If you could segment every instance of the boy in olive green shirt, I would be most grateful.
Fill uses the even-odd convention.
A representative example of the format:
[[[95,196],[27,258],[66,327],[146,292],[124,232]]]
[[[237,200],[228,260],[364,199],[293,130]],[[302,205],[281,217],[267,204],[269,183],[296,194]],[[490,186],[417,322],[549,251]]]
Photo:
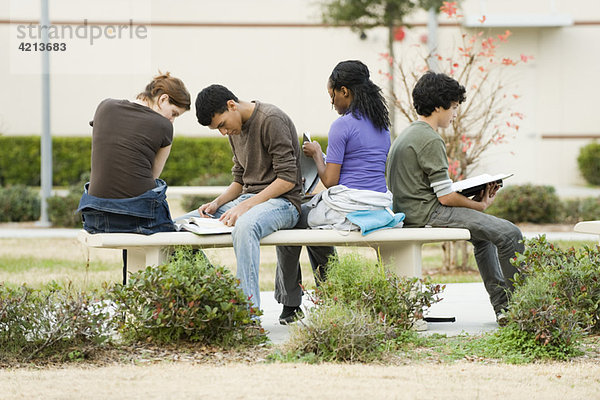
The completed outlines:
[[[430,71],[420,78],[413,91],[413,104],[420,118],[403,131],[393,143],[388,157],[387,172],[388,187],[393,194],[393,211],[406,213],[405,226],[421,226],[467,228],[470,232],[476,261],[499,324],[504,325],[507,321],[503,312],[507,306],[509,293],[512,288],[512,279],[517,270],[510,262],[517,252],[523,253],[522,234],[513,223],[482,212],[490,206],[499,187],[495,184],[489,184],[484,191],[471,199],[453,191],[451,187],[452,183],[448,173],[448,161],[444,142],[437,132],[437,128],[447,128],[455,118],[458,105],[464,101],[465,88],[455,80],[443,74]]]

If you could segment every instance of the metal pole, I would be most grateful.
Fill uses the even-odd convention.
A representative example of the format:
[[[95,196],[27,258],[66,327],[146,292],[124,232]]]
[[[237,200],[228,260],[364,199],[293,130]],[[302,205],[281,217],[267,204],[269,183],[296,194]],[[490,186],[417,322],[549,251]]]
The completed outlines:
[[[49,51],[41,51],[42,63],[42,73],[41,77],[42,89],[42,125],[41,148],[41,217],[38,225],[49,226],[50,222],[48,217],[47,200],[51,195],[52,187],[52,140],[50,126],[50,78]],[[50,25],[48,0],[41,0],[41,9],[42,43],[49,43],[48,30]]]
[[[432,55],[437,51],[438,44],[437,41],[437,28],[438,30],[437,13],[434,7],[429,9],[427,45],[428,45],[429,56],[427,61],[429,69],[434,72],[439,72],[439,68],[437,58]]]

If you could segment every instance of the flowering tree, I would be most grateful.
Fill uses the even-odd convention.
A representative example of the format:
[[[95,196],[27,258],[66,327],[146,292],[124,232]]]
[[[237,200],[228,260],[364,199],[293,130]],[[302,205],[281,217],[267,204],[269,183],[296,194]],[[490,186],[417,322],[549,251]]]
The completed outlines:
[[[325,0],[322,4],[322,18],[325,23],[336,25],[348,25],[353,30],[361,33],[361,37],[365,35],[364,31],[377,27],[387,27],[387,56],[391,61],[387,75],[391,77],[389,91],[393,93],[394,59],[394,41],[404,37],[404,31],[402,27],[405,18],[416,9],[423,9],[438,8],[442,0]],[[392,126],[394,121],[394,113],[391,113]]]
[[[409,123],[419,118],[412,104],[411,92],[420,76],[430,68],[427,61],[432,58],[436,61],[438,72],[443,72],[459,81],[467,90],[465,102],[459,107],[457,116],[450,127],[439,131],[446,144],[451,180],[465,179],[481,159],[482,154],[493,145],[501,143],[514,136],[519,130],[519,122],[525,116],[521,113],[511,109],[519,95],[511,91],[508,70],[521,63],[525,63],[533,57],[522,54],[517,60],[497,55],[498,47],[507,42],[512,33],[507,30],[502,34],[487,37],[483,31],[473,33],[461,32],[459,40],[450,54],[446,55],[434,51],[433,54],[423,51],[416,64],[407,66],[407,58],[396,64],[396,74],[401,92],[394,92],[395,106]],[[467,268],[466,244],[459,245],[463,256],[460,265],[457,265],[457,252],[453,244],[445,244],[446,250],[444,256],[444,267],[449,270],[458,267]],[[451,18],[460,19],[455,2],[444,2],[439,11]],[[382,54],[389,64],[395,62],[386,55]],[[390,79],[395,79],[382,71]],[[481,22],[486,21],[483,15]]]

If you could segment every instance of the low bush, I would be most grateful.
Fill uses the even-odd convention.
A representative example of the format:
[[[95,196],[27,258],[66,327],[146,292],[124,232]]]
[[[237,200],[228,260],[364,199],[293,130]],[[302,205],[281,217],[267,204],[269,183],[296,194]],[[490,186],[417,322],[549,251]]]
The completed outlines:
[[[324,361],[367,361],[376,357],[386,346],[387,341],[400,335],[412,327],[415,321],[422,318],[424,310],[439,300],[438,294],[444,289],[439,285],[433,285],[415,278],[400,278],[389,272],[379,263],[373,263],[355,254],[331,260],[327,274],[327,279],[315,292],[313,300],[317,309],[310,312],[305,323],[292,327],[288,351],[301,357],[311,352]]]
[[[555,191],[554,187],[527,184],[525,185],[519,185],[509,186],[500,190],[493,204],[485,211],[500,218],[506,219],[514,223],[528,222],[535,223],[554,223],[558,220],[561,210],[561,202]]]
[[[82,227],[82,222],[81,213],[76,212],[82,195],[84,190],[84,186],[90,179],[90,172],[85,172],[81,174],[78,182],[70,186],[68,194],[65,196],[52,196],[47,199],[48,205],[48,214],[50,222],[55,226],[74,228],[78,228]]]
[[[416,278],[399,277],[384,268],[382,264],[369,261],[357,255],[353,254],[338,259],[333,262],[327,272],[327,280],[317,289],[316,294],[319,302],[349,304],[368,311],[399,331],[410,329],[416,320],[423,318],[423,311],[439,300],[438,296],[445,287],[438,285],[433,285]]]
[[[81,213],[77,213],[76,211],[78,207],[81,195],[71,193],[66,196],[52,196],[47,199],[48,205],[48,216],[52,225],[59,227],[78,228],[82,227]]]
[[[577,341],[583,334],[600,331],[600,271],[597,266],[600,265],[600,250],[598,246],[593,249],[585,246],[580,250],[571,249],[564,250],[557,248],[543,237],[527,240],[524,253],[518,254],[513,263],[520,268],[521,272],[515,276],[515,290],[510,299],[508,317],[511,325],[528,334],[538,345],[554,349],[563,354],[569,354],[575,352]]]
[[[188,341],[227,346],[261,343],[267,339],[263,331],[255,321],[262,312],[250,306],[250,302],[237,286],[238,281],[225,268],[211,266],[202,252],[195,253],[189,250],[178,250],[170,263],[156,267],[149,267],[142,271],[132,274],[126,286],[115,285],[109,295],[118,306],[118,310],[124,317],[120,324],[119,330],[125,340],[138,341],[152,340],[161,343]]]
[[[325,306],[319,306],[309,314],[308,323],[291,328],[290,338],[286,345],[289,350],[298,357],[305,357],[310,354],[321,360],[334,361],[367,362],[375,359],[383,353],[385,342],[395,337],[394,329],[365,309],[351,307],[342,303],[336,303]]]
[[[574,224],[581,221],[590,220],[596,220],[600,218],[600,197],[590,197],[586,198],[568,199],[562,202],[562,211],[560,221],[564,223]]]
[[[582,175],[587,182],[593,185],[600,185],[600,143],[593,142],[581,148],[579,155],[577,159],[579,169]]]
[[[181,199],[180,204],[182,208],[186,213],[190,211],[195,210],[201,205],[210,202],[215,199],[216,196],[211,196],[189,195],[184,195]]]
[[[85,347],[98,345],[108,341],[111,330],[110,316],[111,310],[103,296],[97,292],[86,293],[74,290],[70,285],[63,287],[54,282],[39,289],[32,289],[26,286],[14,288],[0,285],[0,361],[28,361],[41,358],[57,358],[67,362],[75,353],[78,359],[86,354]]]
[[[32,189],[22,185],[13,186],[4,188],[0,188],[0,222],[11,222],[32,221],[40,219],[40,198],[38,193]]]

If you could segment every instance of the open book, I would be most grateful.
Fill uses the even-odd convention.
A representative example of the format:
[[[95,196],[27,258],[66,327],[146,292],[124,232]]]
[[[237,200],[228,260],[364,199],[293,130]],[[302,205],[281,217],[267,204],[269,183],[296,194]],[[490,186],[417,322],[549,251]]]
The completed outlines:
[[[506,174],[502,173],[500,174],[491,175],[489,174],[484,174],[469,178],[459,181],[452,183],[452,190],[461,194],[467,197],[473,196],[479,193],[485,189],[486,184],[494,182],[498,184],[502,187],[503,185],[503,180],[507,178],[512,176],[514,174]]]
[[[207,218],[192,217],[188,219],[183,219],[181,223],[177,223],[175,224],[178,231],[189,231],[198,234],[212,234],[231,233],[235,227],[230,227],[226,225],[218,219]]]
[[[314,190],[319,181],[318,169],[312,157],[307,157],[301,150],[300,159],[300,163],[301,173],[303,180],[303,191],[302,195],[305,196],[310,195]],[[310,133],[306,131],[303,135],[302,143],[311,141]]]

